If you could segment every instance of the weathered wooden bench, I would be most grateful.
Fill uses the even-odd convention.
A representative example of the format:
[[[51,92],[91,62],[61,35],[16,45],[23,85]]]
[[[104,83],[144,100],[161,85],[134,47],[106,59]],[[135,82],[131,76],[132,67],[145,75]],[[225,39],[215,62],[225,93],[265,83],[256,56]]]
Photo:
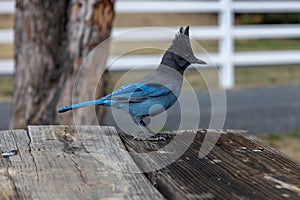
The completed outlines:
[[[281,199],[300,199],[300,165],[253,136],[237,131],[229,131],[199,130],[164,133],[168,140],[158,142],[136,141],[130,136],[123,133],[119,133],[112,127],[86,126],[31,126],[26,130],[12,130],[0,132],[0,199]],[[199,150],[207,135],[213,136],[221,134],[212,150],[204,157],[199,156]],[[181,156],[162,168],[158,167],[184,147],[188,146]],[[172,148],[164,148],[180,134],[182,139],[172,144]],[[185,138],[193,138],[191,144],[187,144]],[[155,163],[155,157],[162,163]],[[155,153],[153,158],[151,153]]]

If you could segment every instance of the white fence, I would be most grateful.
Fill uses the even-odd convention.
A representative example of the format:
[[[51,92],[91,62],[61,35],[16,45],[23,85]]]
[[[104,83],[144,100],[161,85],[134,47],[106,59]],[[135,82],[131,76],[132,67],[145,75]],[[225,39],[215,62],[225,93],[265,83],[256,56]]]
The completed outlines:
[[[209,40],[213,39],[219,41],[219,52],[211,55],[212,59],[220,68],[220,83],[226,88],[232,88],[234,85],[234,66],[240,66],[286,64],[300,64],[300,51],[295,50],[254,52],[234,52],[234,39],[251,39],[294,38],[300,38],[300,24],[270,25],[244,25],[234,26],[234,14],[237,13],[300,13],[300,2],[296,1],[234,1],[230,0],[208,1],[116,1],[116,12],[121,13],[195,13],[199,12],[204,13],[218,13],[218,26],[204,26],[192,27],[191,37],[194,39],[205,39]],[[127,70],[139,63],[147,64],[158,63],[162,55],[137,55],[131,56],[116,62],[112,65],[111,70]],[[141,30],[136,34],[132,34],[122,38],[123,41],[152,41],[171,40],[174,35],[166,36],[154,31],[150,34],[146,31]],[[0,60],[0,74],[12,74],[14,64],[12,60]],[[14,1],[0,1],[0,13],[14,13]],[[13,43],[13,30],[2,30],[0,32],[0,43]],[[131,26],[126,28],[114,28],[113,35],[118,35],[120,32],[132,29]],[[174,29],[174,34],[178,27],[167,27]]]

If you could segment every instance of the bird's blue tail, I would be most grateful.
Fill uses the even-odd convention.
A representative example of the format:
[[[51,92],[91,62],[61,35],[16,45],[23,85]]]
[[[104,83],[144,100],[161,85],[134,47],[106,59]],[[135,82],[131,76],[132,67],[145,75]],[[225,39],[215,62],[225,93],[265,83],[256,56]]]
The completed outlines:
[[[84,102],[79,103],[70,105],[63,107],[59,108],[58,111],[60,113],[68,111],[74,109],[87,106],[94,105],[106,105],[106,100],[104,100],[98,99],[100,100],[95,100]]]

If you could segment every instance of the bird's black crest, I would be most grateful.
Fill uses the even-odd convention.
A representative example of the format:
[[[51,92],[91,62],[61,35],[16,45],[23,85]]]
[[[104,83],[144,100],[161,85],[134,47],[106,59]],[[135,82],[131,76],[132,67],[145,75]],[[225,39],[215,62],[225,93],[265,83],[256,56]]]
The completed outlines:
[[[173,40],[171,45],[168,50],[169,51],[178,55],[182,57],[187,58],[193,56],[194,56],[190,41],[189,36],[189,26],[185,27],[187,28],[180,27],[180,29]]]
[[[177,70],[181,73],[183,73],[186,68],[191,64],[197,63],[198,64],[205,64],[207,63],[203,61],[195,57],[195,56],[192,49],[189,36],[189,26],[185,27],[187,28],[180,27],[179,31],[175,36],[175,37],[172,42],[172,43],[164,55],[161,62],[162,65],[165,65]]]

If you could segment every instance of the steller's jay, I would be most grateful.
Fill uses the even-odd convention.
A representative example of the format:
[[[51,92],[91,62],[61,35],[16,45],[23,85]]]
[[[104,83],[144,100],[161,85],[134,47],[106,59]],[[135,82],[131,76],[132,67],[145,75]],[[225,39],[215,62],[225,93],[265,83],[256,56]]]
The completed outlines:
[[[154,134],[143,120],[145,117],[157,115],[172,106],[176,101],[181,91],[184,71],[189,65],[194,63],[201,64],[205,64],[207,63],[195,57],[191,47],[189,36],[189,25],[185,28],[181,27],[173,40],[171,45],[163,56],[161,63],[155,71],[139,80],[125,85],[108,95],[99,99],[75,104],[59,108],[58,112],[61,113],[77,108],[93,105],[99,105],[111,107],[122,110],[129,113],[134,122],[137,124],[146,135],[148,138],[148,134]]]

